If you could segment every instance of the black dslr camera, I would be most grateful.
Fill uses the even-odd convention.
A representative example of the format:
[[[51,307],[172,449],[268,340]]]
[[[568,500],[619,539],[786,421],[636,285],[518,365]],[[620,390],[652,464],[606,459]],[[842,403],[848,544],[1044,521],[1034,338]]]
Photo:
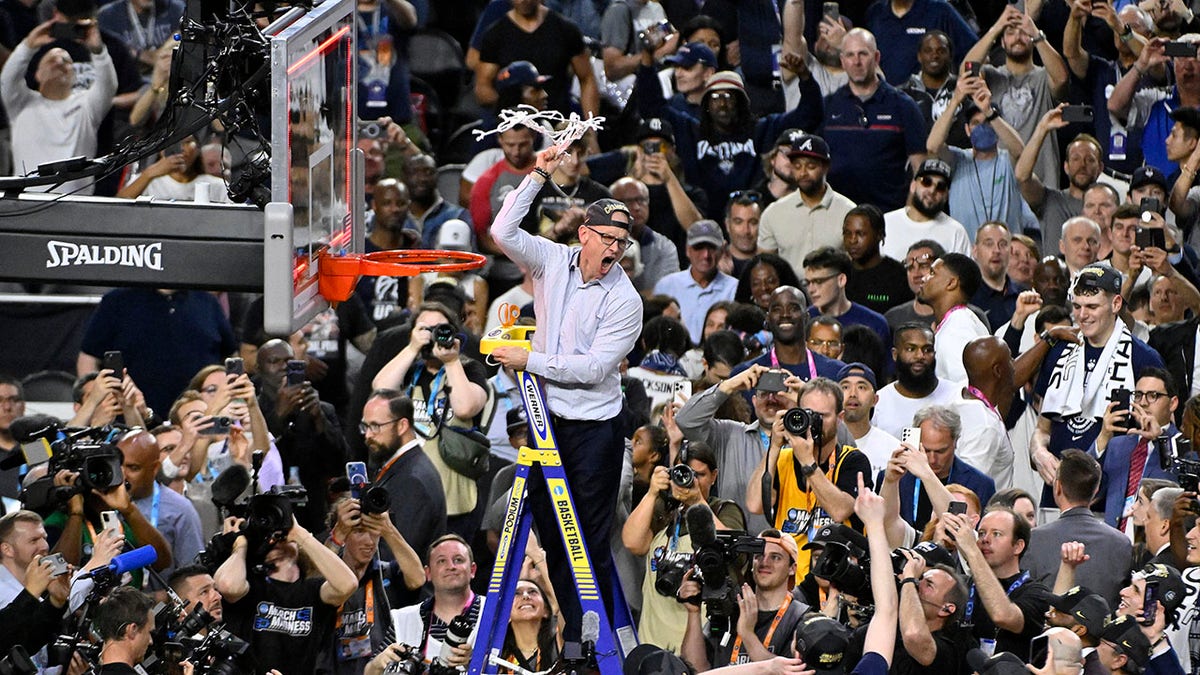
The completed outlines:
[[[432,328],[432,334],[434,343],[444,348],[449,349],[454,347],[455,340],[458,338],[458,334],[453,325],[447,323],[443,323]]]
[[[823,421],[821,415],[810,409],[796,407],[786,411],[783,418],[783,424],[786,431],[794,437],[802,437],[810,433],[815,448],[820,448],[823,444]]]

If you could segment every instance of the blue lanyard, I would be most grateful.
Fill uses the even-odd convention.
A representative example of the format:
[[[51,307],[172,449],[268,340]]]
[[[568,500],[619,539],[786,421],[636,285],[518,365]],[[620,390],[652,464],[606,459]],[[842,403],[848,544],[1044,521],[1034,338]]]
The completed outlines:
[[[440,390],[442,381],[445,377],[445,369],[443,365],[436,374],[432,383],[426,392],[426,405],[430,424],[436,427],[435,418],[435,413],[437,393]],[[410,398],[413,390],[417,385],[419,379],[424,369],[423,364],[415,372],[408,391]]]
[[[922,482],[920,478],[917,478],[914,485],[912,504],[912,519],[914,526],[917,521],[918,515],[918,506],[919,496],[922,486]]]
[[[673,531],[668,542],[668,551],[673,552],[677,550],[682,517],[682,510],[676,516]]]
[[[759,435],[760,440],[765,450],[769,450],[770,444],[770,435],[765,432],[761,427],[757,430]]]
[[[1012,583],[1006,591],[1004,595],[1009,596],[1027,582],[1030,578],[1030,573],[1026,570]],[[971,582],[969,590],[969,595],[966,607],[965,615],[968,621],[973,617],[974,603],[976,588],[975,583]]]
[[[159,483],[156,480],[153,486],[153,495],[151,507],[150,522],[152,527],[157,529],[161,497],[161,488]]]

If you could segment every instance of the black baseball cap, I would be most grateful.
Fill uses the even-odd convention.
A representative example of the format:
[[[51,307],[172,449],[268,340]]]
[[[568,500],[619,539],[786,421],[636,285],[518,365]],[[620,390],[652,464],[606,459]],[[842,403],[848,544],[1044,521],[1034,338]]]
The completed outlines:
[[[1049,603],[1055,610],[1070,616],[1078,623],[1086,628],[1091,637],[1098,637],[1104,629],[1106,619],[1111,611],[1108,602],[1100,595],[1093,593],[1081,586],[1075,586],[1060,595],[1051,595]]]
[[[586,209],[585,224],[595,226],[614,226],[630,231],[632,218],[627,206],[621,201],[610,198],[602,198],[590,204]],[[617,212],[625,214],[625,221],[615,220],[612,216]]]
[[[689,675],[689,669],[680,658],[670,651],[649,643],[643,643],[634,648],[624,660],[623,667],[623,675]]]
[[[967,661],[972,670],[980,675],[1022,675],[1028,673],[1025,663],[1017,656],[1010,652],[1002,652],[989,656],[980,649],[976,648],[970,650],[967,654]]]
[[[952,171],[948,163],[940,159],[932,158],[923,161],[916,173],[915,177],[919,178],[926,175],[937,175],[942,177],[949,181],[952,175]]]
[[[808,134],[802,134],[792,140],[787,152],[788,159],[807,157],[819,160],[827,163],[831,161],[830,151],[826,142],[819,136]]]
[[[1079,273],[1072,290],[1077,293],[1083,290],[1097,290],[1106,291],[1113,294],[1120,294],[1122,284],[1122,275],[1108,264],[1104,263],[1094,263],[1083,268]]]
[[[1171,613],[1178,609],[1189,594],[1191,590],[1183,580],[1180,572],[1172,566],[1152,563],[1145,566],[1134,575],[1141,575],[1146,584],[1157,584],[1157,598],[1167,612]]]
[[[1137,621],[1132,616],[1126,615],[1112,617],[1099,636],[1101,640],[1109,642],[1132,662],[1143,668],[1148,663],[1150,656],[1150,644]]]
[[[1149,165],[1137,168],[1133,173],[1130,183],[1130,189],[1137,189],[1152,184],[1160,186],[1164,191],[1168,189],[1168,178],[1159,168]],[[1200,128],[1195,129],[1195,131],[1200,132]],[[1199,115],[1200,111],[1193,111]]]
[[[840,543],[852,547],[858,547],[860,556],[869,551],[869,542],[865,536],[852,528],[841,523],[833,523],[820,528],[809,541],[801,548],[808,550],[818,546],[823,546],[830,543]]]
[[[641,122],[635,137],[635,142],[639,143],[649,138],[661,138],[668,141],[673,144],[675,142],[673,130],[673,126],[669,120],[662,118],[648,118]]]
[[[828,675],[845,673],[842,666],[851,635],[850,629],[832,618],[822,615],[815,615],[803,620],[796,630],[796,653],[801,656],[807,668],[815,669],[816,673]]]

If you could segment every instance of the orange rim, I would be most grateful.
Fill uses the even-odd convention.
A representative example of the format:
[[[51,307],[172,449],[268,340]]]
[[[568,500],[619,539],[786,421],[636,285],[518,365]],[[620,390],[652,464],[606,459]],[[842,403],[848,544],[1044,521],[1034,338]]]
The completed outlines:
[[[442,250],[390,250],[363,254],[331,255],[325,252],[319,257],[318,272],[318,290],[325,299],[336,303],[348,300],[361,276],[413,276],[428,271],[449,272],[460,272],[482,268],[488,260],[481,254],[470,252]]]

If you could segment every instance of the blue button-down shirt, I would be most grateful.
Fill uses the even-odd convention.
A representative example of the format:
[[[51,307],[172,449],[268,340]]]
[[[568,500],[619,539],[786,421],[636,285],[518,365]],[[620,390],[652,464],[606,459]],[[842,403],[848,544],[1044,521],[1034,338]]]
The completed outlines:
[[[553,414],[566,419],[602,421],[616,417],[622,409],[619,368],[620,361],[632,350],[641,331],[642,301],[622,268],[614,264],[606,275],[584,284],[578,264],[581,247],[569,247],[523,231],[519,225],[542,185],[527,175],[519,186],[508,194],[491,227],[491,233],[496,243],[512,261],[529,272],[534,281],[533,296],[537,325],[526,370],[544,378],[548,406]]]
[[[707,286],[701,287],[688,269],[665,276],[654,287],[654,294],[671,296],[679,303],[683,321],[689,332],[693,343],[699,344],[702,340],[704,321],[709,308],[718,301],[733,301],[738,283],[737,279],[718,271],[717,274]]]

